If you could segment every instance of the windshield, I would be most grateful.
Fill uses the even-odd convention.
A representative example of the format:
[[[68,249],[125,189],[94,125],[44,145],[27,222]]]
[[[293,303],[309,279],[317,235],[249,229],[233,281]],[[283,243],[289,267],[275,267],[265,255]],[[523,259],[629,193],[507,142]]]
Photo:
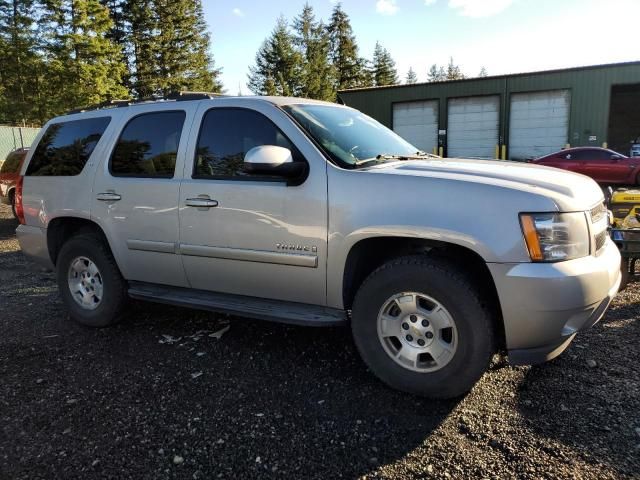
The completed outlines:
[[[347,108],[327,105],[305,104],[287,105],[282,108],[292,116],[309,135],[339,164],[343,166],[354,167],[370,161],[382,161],[389,160],[393,156],[409,156],[419,154],[418,149],[404,140],[392,131],[373,119],[355,110]]]

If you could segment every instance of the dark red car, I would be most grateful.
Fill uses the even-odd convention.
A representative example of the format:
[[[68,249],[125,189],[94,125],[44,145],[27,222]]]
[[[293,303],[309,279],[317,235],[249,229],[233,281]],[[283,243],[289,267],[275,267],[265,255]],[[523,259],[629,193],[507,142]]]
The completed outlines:
[[[533,160],[533,163],[564,169],[583,174],[590,177],[600,184],[611,184],[636,185],[640,184],[640,157],[627,157],[612,150],[595,147],[578,147],[564,150]]]
[[[11,205],[14,216],[17,217],[15,205],[15,188],[19,178],[19,174],[24,160],[27,154],[28,150],[27,148],[13,150],[0,166],[0,203]]]

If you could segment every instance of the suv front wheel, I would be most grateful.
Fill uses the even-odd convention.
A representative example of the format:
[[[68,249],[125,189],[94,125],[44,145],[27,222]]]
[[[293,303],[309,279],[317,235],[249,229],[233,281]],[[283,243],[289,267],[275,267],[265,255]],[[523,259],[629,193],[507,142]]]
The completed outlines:
[[[454,266],[443,260],[424,256],[410,256],[391,261],[374,271],[360,288],[353,303],[352,328],[356,345],[365,362],[376,376],[392,387],[407,392],[434,398],[450,398],[468,392],[487,369],[494,350],[494,338],[490,314],[482,305],[477,290]]]
[[[116,323],[120,318],[127,300],[127,292],[126,283],[121,274],[111,253],[100,236],[92,232],[77,235],[68,240],[62,247],[56,263],[58,284],[61,295],[70,313],[71,318],[83,325],[93,327],[105,327]]]

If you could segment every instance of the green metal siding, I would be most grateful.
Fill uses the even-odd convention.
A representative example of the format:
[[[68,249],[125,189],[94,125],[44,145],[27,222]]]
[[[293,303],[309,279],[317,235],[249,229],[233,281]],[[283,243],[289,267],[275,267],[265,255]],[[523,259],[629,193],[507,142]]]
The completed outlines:
[[[508,137],[510,94],[515,93],[568,89],[571,93],[571,103],[569,124],[568,141],[572,146],[599,145],[607,141],[611,95],[613,85],[640,84],[640,62],[633,62],[553,71],[437,83],[427,83],[412,85],[343,91],[338,94],[346,104],[362,111],[388,126],[392,128],[393,103],[423,100],[439,100],[439,119],[440,129],[447,129],[447,106],[449,98],[486,95],[501,95],[501,109],[500,130],[502,143],[506,143]],[[592,136],[596,136],[595,142],[588,139]]]

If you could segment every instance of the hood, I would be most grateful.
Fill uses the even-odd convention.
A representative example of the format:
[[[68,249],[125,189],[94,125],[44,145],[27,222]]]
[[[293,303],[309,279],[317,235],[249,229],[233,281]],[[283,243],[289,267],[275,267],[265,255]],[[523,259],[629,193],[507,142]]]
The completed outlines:
[[[575,209],[581,210],[590,208],[603,200],[603,193],[599,186],[589,177],[560,169],[519,162],[488,160],[446,159],[428,159],[385,163],[371,167],[367,170],[373,172],[400,175],[407,175],[479,183],[529,192],[553,198],[561,210]]]

